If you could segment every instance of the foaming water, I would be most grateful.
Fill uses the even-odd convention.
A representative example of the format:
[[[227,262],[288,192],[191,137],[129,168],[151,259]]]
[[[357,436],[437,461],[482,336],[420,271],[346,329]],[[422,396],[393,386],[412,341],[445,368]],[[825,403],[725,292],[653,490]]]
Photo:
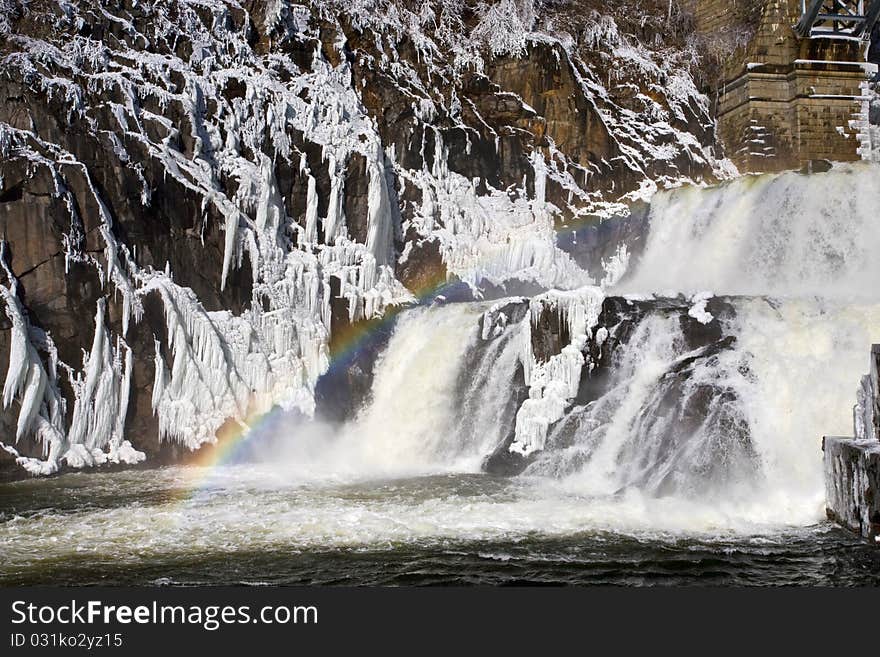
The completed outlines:
[[[388,526],[372,525],[376,540],[403,540],[403,536],[489,540],[533,532],[552,536],[591,531],[640,532],[769,534],[788,527],[814,525],[825,516],[820,436],[851,432],[852,389],[865,367],[867,346],[880,338],[880,309],[873,286],[880,237],[873,208],[880,206],[872,181],[879,169],[852,165],[819,176],[788,174],[747,178],[714,189],[686,189],[660,194],[653,203],[647,248],[620,289],[657,294],[713,288],[727,294],[733,313],[722,322],[733,343],[716,351],[689,347],[678,316],[656,312],[641,319],[626,343],[615,354],[609,391],[585,406],[574,406],[550,431],[547,446],[519,478],[505,484],[505,498],[459,500],[456,493],[434,511],[403,505],[383,517]],[[307,425],[281,431],[281,449],[271,450],[275,481],[296,484],[331,482],[341,485],[383,479],[479,472],[482,461],[503,442],[512,423],[511,402],[521,346],[518,327],[510,325],[496,340],[481,340],[480,318],[490,305],[477,303],[420,308],[404,313],[377,368],[371,398],[356,419],[341,428]],[[331,534],[343,544],[367,540],[337,527]],[[307,502],[316,514],[339,512],[322,506],[323,492]]]
[[[489,352],[475,362],[469,358],[478,347],[480,319],[490,304],[453,304],[443,307],[419,308],[405,314],[377,368],[371,401],[354,422],[343,429],[347,444],[356,445],[361,460],[367,463],[393,468],[392,472],[423,471],[479,471],[482,460],[504,437],[498,434],[498,419],[507,403],[519,355],[518,346],[509,336],[488,345]],[[468,422],[473,431],[464,430]]]
[[[483,461],[508,439],[524,385],[520,360],[525,332],[513,321],[485,340],[480,319],[493,304],[475,303],[416,308],[403,313],[375,370],[370,398],[354,419],[341,426],[298,421],[275,423],[263,454],[250,463],[214,468],[169,468],[156,471],[64,476],[0,486],[0,583],[71,582],[426,583],[475,582],[838,584],[880,582],[880,556],[824,522],[820,436],[851,433],[853,389],[866,367],[869,344],[880,339],[880,280],[877,167],[848,166],[815,177],[787,174],[747,178],[713,189],[684,189],[659,195],[652,204],[650,231],[641,259],[613,294],[632,291],[644,295],[715,290],[733,310],[722,322],[726,344],[691,347],[679,315],[657,309],[639,317],[625,343],[616,348],[607,389],[598,398],[571,408],[549,431],[547,445],[520,476],[503,478],[481,474]]]
[[[622,285],[621,290],[640,293],[667,291],[680,292],[710,290],[720,294],[879,299],[876,281],[880,279],[880,231],[877,224],[880,201],[880,166],[868,164],[841,165],[826,173],[807,175],[791,172],[775,175],[748,176],[717,187],[705,188],[685,187],[656,195],[651,202],[650,230],[641,260],[632,275]]]
[[[867,367],[869,345],[880,340],[880,304],[856,303],[817,299],[792,299],[781,301],[749,299],[738,304],[738,348],[750,371],[741,390],[746,412],[761,458],[767,490],[785,492],[792,499],[788,506],[799,500],[814,499],[819,506],[824,502],[824,485],[819,444],[822,435],[847,435],[852,433],[854,386]]]
[[[271,449],[264,450],[270,463],[290,481],[350,481],[454,472],[479,472],[482,461],[504,438],[504,417],[510,415],[510,392],[519,360],[519,344],[512,329],[500,338],[484,345],[480,339],[480,317],[492,304],[470,303],[418,308],[403,313],[388,345],[378,362],[369,401],[355,419],[340,427],[311,422],[273,428]]]
[[[724,583],[757,584],[856,583],[840,565],[856,561],[860,566],[858,583],[880,578],[880,557],[842,532],[821,524],[799,527],[737,522],[706,505],[645,497],[633,492],[618,500],[580,496],[536,478],[503,479],[479,475],[441,475],[350,484],[304,485],[278,482],[276,470],[254,466],[226,466],[196,500],[181,497],[191,478],[203,475],[191,467],[84,476],[77,474],[0,486],[4,514],[0,522],[0,583],[360,583],[467,583],[530,582],[648,584],[653,583]]]

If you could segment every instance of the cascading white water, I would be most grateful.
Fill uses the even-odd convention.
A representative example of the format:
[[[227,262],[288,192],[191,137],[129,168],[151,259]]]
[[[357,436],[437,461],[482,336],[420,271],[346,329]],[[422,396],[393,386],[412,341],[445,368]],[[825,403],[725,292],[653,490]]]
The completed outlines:
[[[273,445],[272,461],[281,462],[290,474],[299,479],[395,477],[444,472],[478,472],[483,459],[504,439],[502,417],[510,412],[510,390],[518,367],[519,346],[512,329],[489,343],[480,338],[480,318],[491,304],[475,303],[418,308],[402,313],[389,343],[377,363],[369,401],[354,419],[340,428],[314,423],[296,426]]]
[[[502,339],[491,344],[485,358],[469,359],[478,347],[480,318],[487,304],[456,304],[442,307],[420,308],[404,314],[377,368],[371,402],[345,430],[346,439],[356,445],[362,462],[413,471],[478,471],[482,460],[501,441],[496,420],[506,405],[517,364],[518,346],[513,339]],[[462,406],[470,408],[468,418],[463,417]]]
[[[822,298],[801,298],[771,301],[759,299],[737,301],[737,349],[749,367],[750,375],[739,390],[766,481],[763,493],[769,495],[768,504],[785,505],[795,514],[810,499],[822,511],[824,491],[820,443],[822,435],[850,435],[853,430],[853,407],[856,385],[867,367],[870,345],[880,339],[880,303],[854,303]]]
[[[743,385],[744,376],[739,370],[741,356],[735,352],[688,346],[677,315],[658,312],[640,321],[629,341],[616,352],[610,389],[593,403],[572,409],[566,421],[558,424],[550,442],[571,442],[564,450],[547,449],[527,471],[537,474],[550,474],[564,479],[570,488],[592,495],[612,495],[631,486],[652,495],[671,494],[695,499],[723,491],[729,497],[735,488],[751,488],[757,475],[745,420],[737,392]]]
[[[823,498],[820,441],[823,434],[852,434],[853,389],[866,367],[869,345],[880,338],[880,212],[880,167],[860,164],[838,167],[828,173],[808,176],[792,173],[744,178],[714,189],[687,188],[659,194],[653,199],[649,235],[640,261],[615,292],[672,294],[710,289],[717,294],[754,296],[730,299],[737,313],[726,330],[737,338],[733,349],[720,355],[711,369],[693,373],[735,393],[736,401],[728,401],[745,420],[758,460],[760,482],[753,491],[767,502],[749,512],[783,516],[795,523],[821,517]],[[633,414],[618,407],[594,456],[573,479],[594,487],[604,480],[608,486],[625,485],[637,453],[625,448],[634,442],[647,451],[652,446],[627,433],[641,430],[637,414],[649,406],[635,396],[651,392],[651,354],[676,355],[668,346],[669,336],[661,330],[630,358],[648,361],[636,375],[622,381],[626,388],[622,403],[639,406]],[[659,454],[649,465],[658,469],[665,463]],[[706,436],[690,436],[691,447]],[[726,459],[726,450],[714,453],[714,458]],[[618,429],[621,413],[627,416]]]
[[[651,203],[650,233],[638,267],[618,289],[637,293],[666,291],[679,292],[710,290],[723,294],[880,299],[880,291],[876,283],[880,278],[880,233],[877,223],[880,212],[880,168],[869,163],[840,166],[824,174],[805,175],[791,172],[777,175],[748,176],[717,187],[706,189],[687,187],[655,195]]]
[[[851,433],[853,385],[866,365],[866,345],[880,338],[880,304],[851,304],[821,299],[768,299],[756,297],[731,299],[736,315],[725,322],[725,333],[737,338],[732,347],[695,360],[677,377],[677,366],[701,352],[685,346],[677,318],[651,314],[640,322],[625,346],[620,347],[614,364],[610,389],[593,404],[573,408],[548,438],[548,447],[525,473],[556,478],[565,491],[593,497],[614,495],[625,491],[713,505],[733,522],[807,525],[823,517],[824,492],[820,442],[822,435]]]
[[[871,185],[880,168],[859,165],[812,176],[786,174],[745,179],[716,188],[676,190],[655,197],[645,251],[629,276],[607,294],[638,293],[641,297],[710,289],[727,296],[733,313],[722,320],[724,334],[735,340],[718,349],[689,346],[677,314],[650,310],[615,353],[609,388],[597,401],[571,408],[550,428],[545,449],[534,455],[519,483],[551,522],[563,523],[574,511],[565,505],[589,504],[588,520],[578,510],[576,523],[595,523],[601,511],[630,529],[643,523],[692,531],[811,524],[823,516],[823,490],[820,443],[823,434],[850,432],[853,389],[865,367],[868,344],[880,338],[880,293],[873,287],[879,270],[871,254],[880,252],[880,233],[876,224],[880,195]],[[300,428],[285,441],[290,455],[273,454],[297,479],[335,477],[363,479],[478,471],[486,458],[509,437],[515,411],[522,330],[513,322],[497,336],[482,336],[480,322],[490,303],[420,307],[403,313],[376,368],[371,398],[355,419],[341,429]],[[706,311],[693,309],[695,321]]]
[[[880,207],[877,166],[851,165],[811,177],[793,173],[746,178],[713,189],[687,188],[659,194],[652,204],[650,231],[642,258],[613,293],[666,294],[711,289],[730,298],[736,316],[725,321],[725,333],[737,339],[732,347],[697,361],[676,379],[669,373],[698,353],[684,346],[677,318],[658,315],[643,319],[614,363],[613,386],[603,397],[585,407],[574,407],[551,430],[547,448],[525,473],[557,480],[567,490],[591,496],[617,494],[626,489],[693,500],[734,500],[748,519],[809,523],[820,517],[822,509],[821,435],[850,432],[853,389],[865,365],[868,344],[880,338],[880,293],[873,284],[880,279],[880,236],[875,209]],[[405,314],[379,366],[370,403],[340,441],[361,468],[401,472],[472,471],[505,438],[503,417],[517,365],[514,339],[489,342],[488,353],[476,366],[467,359],[479,342],[477,327],[483,304],[418,309]],[[565,445],[554,446],[554,433],[574,435]]]
[[[270,463],[214,469],[201,484],[195,504],[166,503],[144,496],[144,507],[83,508],[70,513],[38,512],[0,522],[1,572],[80,560],[83,553],[128,568],[170,555],[175,559],[194,550],[208,554],[241,550],[243,554],[350,549],[394,549],[398,546],[441,546],[445,550],[474,541],[487,546],[506,541],[527,545],[534,538],[561,538],[569,545],[598,540],[597,554],[615,545],[608,535],[632,535],[642,543],[678,545],[683,535],[717,543],[719,555],[749,545],[756,550],[804,532],[812,545],[822,529],[808,529],[824,516],[820,436],[851,432],[853,393],[867,365],[868,345],[880,339],[880,298],[875,253],[880,253],[878,167],[855,166],[810,177],[788,174],[736,181],[722,187],[665,192],[655,197],[644,256],[618,290],[642,294],[713,289],[718,294],[753,293],[727,299],[734,311],[723,320],[723,334],[735,338],[732,345],[707,353],[688,345],[677,316],[650,309],[615,353],[608,389],[591,404],[575,405],[549,430],[545,446],[522,476],[505,479],[450,472],[474,473],[506,437],[522,389],[516,389],[522,333],[515,321],[484,341],[480,321],[489,303],[419,308],[404,312],[376,369],[371,398],[358,417],[340,429],[316,424],[284,428],[269,453]],[[132,473],[105,476],[127,496],[139,486],[151,494],[159,484],[172,491],[188,486],[186,468]]]

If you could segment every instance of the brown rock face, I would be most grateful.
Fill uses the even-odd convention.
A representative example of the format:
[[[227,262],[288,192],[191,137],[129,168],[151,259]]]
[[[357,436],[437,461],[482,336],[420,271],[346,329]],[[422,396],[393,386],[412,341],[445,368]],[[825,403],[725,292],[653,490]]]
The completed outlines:
[[[534,110],[534,115],[518,116],[512,124],[534,134],[539,146],[548,146],[547,137],[551,138],[556,145],[574,164],[589,168],[601,168],[603,161],[611,160],[619,154],[610,134],[595,108],[583,93],[575,77],[575,71],[572,64],[561,50],[541,44],[536,46],[528,59],[510,59],[497,62],[490,72],[490,77],[500,88],[513,92]],[[589,181],[583,183],[589,189]]]

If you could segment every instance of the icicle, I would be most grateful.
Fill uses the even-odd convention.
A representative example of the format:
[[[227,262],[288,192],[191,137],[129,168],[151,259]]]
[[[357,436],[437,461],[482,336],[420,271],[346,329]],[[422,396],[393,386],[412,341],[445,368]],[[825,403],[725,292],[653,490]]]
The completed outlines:
[[[125,359],[124,372],[120,388],[118,408],[116,419],[115,436],[117,441],[121,441],[124,435],[124,428],[128,410],[133,364],[133,355],[131,350],[127,345],[123,345],[125,350]]]
[[[334,156],[330,155],[328,161],[328,170],[331,176],[331,187],[327,218],[325,222],[325,244],[335,244],[338,236],[345,226],[345,221],[343,209],[344,176],[341,172],[337,170],[337,162]]]
[[[167,379],[164,360],[161,355],[161,347],[159,342],[154,336],[154,380],[151,401],[151,406],[154,413],[157,412],[167,385]]]
[[[317,229],[318,215],[318,200],[315,180],[313,176],[309,174],[307,186],[307,200],[305,218],[305,242],[311,244],[316,243],[318,239]]]
[[[46,461],[21,457],[17,458],[18,463],[34,474],[50,474],[57,471],[61,451],[64,446],[64,436],[60,429],[63,419],[61,398],[55,385],[54,368],[57,357],[54,346],[48,336],[41,340],[48,347],[52,372],[48,374],[31,340],[31,333],[39,330],[31,327],[17,296],[17,281],[6,263],[6,242],[0,242],[0,262],[10,283],[8,288],[0,284],[0,295],[5,303],[5,311],[11,322],[9,365],[3,391],[3,406],[8,409],[16,397],[21,401],[16,430],[16,442],[32,431],[47,457]]]
[[[393,236],[392,215],[385,176],[384,161],[381,145],[377,144],[374,159],[368,160],[369,178],[368,207],[368,225],[367,248],[375,259],[377,265],[387,265],[392,263],[392,240]]]
[[[239,214],[235,211],[231,211],[226,214],[224,252],[223,266],[221,278],[221,291],[225,289],[225,285],[231,268],[232,262],[236,252],[236,243],[238,235]],[[166,265],[166,273],[170,273],[167,264]]]
[[[278,232],[286,219],[286,215],[277,185],[274,173],[274,166],[271,159],[267,155],[262,155],[260,168],[261,180],[260,197],[258,203],[256,217],[256,226],[259,231],[265,233],[271,237],[271,242],[275,244]]]

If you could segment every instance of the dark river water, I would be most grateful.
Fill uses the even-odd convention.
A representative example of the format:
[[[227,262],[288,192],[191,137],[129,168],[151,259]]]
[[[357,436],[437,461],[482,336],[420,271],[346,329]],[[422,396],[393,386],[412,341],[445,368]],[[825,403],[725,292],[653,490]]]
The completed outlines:
[[[793,525],[751,520],[706,503],[694,504],[673,500],[647,500],[625,495],[610,499],[586,498],[543,481],[495,478],[483,475],[446,474],[377,481],[329,481],[288,484],[281,472],[251,467],[217,469],[173,468],[98,474],[72,474],[0,485],[0,585],[9,586],[32,584],[96,585],[123,584],[174,585],[213,584],[430,585],[436,584],[715,585],[790,585],[859,586],[880,584],[880,550],[821,520]]]

